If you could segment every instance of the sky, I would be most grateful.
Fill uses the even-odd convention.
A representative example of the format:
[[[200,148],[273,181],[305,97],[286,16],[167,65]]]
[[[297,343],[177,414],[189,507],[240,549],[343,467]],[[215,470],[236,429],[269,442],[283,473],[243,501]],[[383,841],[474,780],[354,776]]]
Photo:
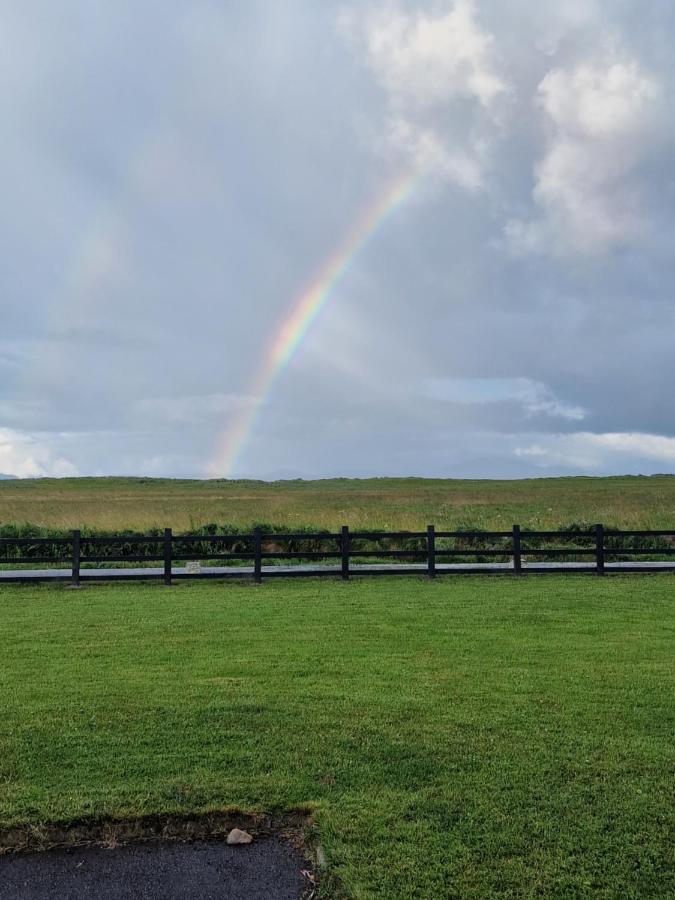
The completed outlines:
[[[675,472],[675,65],[675,4],[662,0],[432,0],[428,2],[275,0],[115,0],[0,0],[0,473],[18,476],[110,475],[278,478],[348,476],[522,477]]]

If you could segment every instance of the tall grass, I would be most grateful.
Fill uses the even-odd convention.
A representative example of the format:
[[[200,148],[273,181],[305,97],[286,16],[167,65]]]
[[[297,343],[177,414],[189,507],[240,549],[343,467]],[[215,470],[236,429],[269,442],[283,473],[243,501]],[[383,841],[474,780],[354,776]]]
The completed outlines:
[[[272,553],[336,554],[339,550],[338,534],[310,523],[292,525],[294,537],[276,540],[273,536],[289,533],[289,527],[284,523],[257,522],[250,528],[230,523],[211,523],[174,534],[173,555],[175,559],[194,557],[207,561],[218,555],[245,558],[254,554],[252,528],[259,528],[264,535],[263,552]],[[150,528],[143,531],[84,528],[81,539],[82,557],[93,556],[115,558],[130,556],[144,557],[148,562],[162,559],[164,529]],[[36,539],[36,543],[3,545],[0,555],[6,559],[29,563],[33,558],[46,558],[57,563],[68,563],[72,555],[71,530],[43,527],[29,523],[0,525],[0,538]],[[477,523],[464,522],[457,530],[456,537],[439,537],[436,542],[437,561],[444,561],[444,551],[466,551],[466,557],[451,556],[452,561],[507,561],[513,549],[510,536],[494,537]],[[538,557],[543,560],[556,559],[556,549],[579,549],[579,556],[595,553],[595,541],[592,523],[576,521],[558,526],[559,537],[529,537],[524,540],[524,556],[529,548],[551,551]],[[406,535],[350,538],[350,549],[355,552],[371,554],[362,560],[383,558],[378,554],[389,551],[410,551],[410,560],[425,553],[427,546],[425,534]],[[612,535],[618,526],[606,526],[605,547],[624,549],[628,552],[611,554],[614,560],[628,559],[630,549],[652,549],[655,557],[673,544],[665,537],[645,535]],[[504,550],[504,557],[481,556],[481,551]],[[92,537],[107,538],[107,542],[92,544],[87,540]],[[523,531],[536,530],[534,526],[524,524]]]
[[[248,529],[256,522],[280,523],[291,530],[303,522],[334,531],[343,523],[354,529],[423,530],[429,522],[448,530],[468,524],[491,530],[506,530],[515,522],[545,529],[576,520],[611,523],[623,528],[667,528],[675,526],[675,477],[560,478],[504,481],[404,478],[344,479],[275,482],[102,478],[0,481],[0,523],[31,522],[47,528],[144,531],[166,527],[182,532],[193,531],[209,522],[226,522]]]

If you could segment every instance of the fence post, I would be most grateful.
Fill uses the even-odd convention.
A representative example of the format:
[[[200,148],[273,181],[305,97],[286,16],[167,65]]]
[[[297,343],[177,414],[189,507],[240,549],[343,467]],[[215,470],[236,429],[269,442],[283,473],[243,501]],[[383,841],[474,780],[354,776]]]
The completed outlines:
[[[171,586],[172,582],[172,528],[165,528],[164,533],[164,542],[163,546],[164,556],[164,584],[167,586]]]
[[[427,571],[428,577],[432,578],[435,577],[436,572],[435,561],[435,529],[434,525],[427,525]]]
[[[81,534],[80,530],[72,530],[72,585],[78,587],[80,583],[80,570],[81,548]]]
[[[259,585],[262,581],[261,533],[260,528],[256,526],[253,533],[254,557],[254,582]]]
[[[341,574],[342,580],[349,580],[349,553],[350,545],[349,530],[348,526],[344,525],[341,528],[341,539],[340,543],[341,555]]]
[[[602,524],[598,524],[595,526],[596,548],[596,575],[605,575],[604,543],[604,528]]]
[[[513,550],[512,548],[513,560],[513,568],[515,574],[522,574],[521,534],[520,526],[514,523],[512,532]]]

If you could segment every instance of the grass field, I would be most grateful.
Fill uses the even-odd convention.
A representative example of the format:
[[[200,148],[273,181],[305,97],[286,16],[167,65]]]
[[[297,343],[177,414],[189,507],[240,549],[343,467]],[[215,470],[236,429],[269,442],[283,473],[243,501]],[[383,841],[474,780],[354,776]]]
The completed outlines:
[[[88,815],[118,816],[231,807],[268,811],[312,806],[329,863],[321,893],[358,898],[673,897],[675,678],[675,582],[671,576],[594,578],[553,577],[520,581],[473,578],[438,581],[402,578],[355,582],[277,582],[258,587],[196,583],[165,589],[159,586],[13,587],[0,592],[0,824],[66,822]]]
[[[249,526],[256,521],[290,526],[303,524],[334,529],[341,525],[394,529],[420,529],[431,523],[447,528],[467,524],[498,531],[515,523],[544,529],[578,521],[597,522],[624,528],[670,528],[675,524],[675,476],[647,477],[566,478],[513,481],[483,481],[427,479],[339,479],[318,481],[262,482],[103,478],[0,481],[0,524],[25,522],[58,528],[141,529],[158,526],[182,531],[211,522]]]

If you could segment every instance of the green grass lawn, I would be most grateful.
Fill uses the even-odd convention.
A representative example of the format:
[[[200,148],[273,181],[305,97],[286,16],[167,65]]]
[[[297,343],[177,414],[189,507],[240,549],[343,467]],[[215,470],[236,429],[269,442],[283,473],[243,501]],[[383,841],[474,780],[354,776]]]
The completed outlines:
[[[675,581],[672,577],[554,577],[517,579],[486,578],[276,581],[260,586],[188,582],[167,590],[161,586],[5,587],[0,596],[0,824],[66,822],[90,815],[122,816],[231,807],[266,811],[312,806],[329,863],[321,892],[358,898],[615,897],[673,897],[675,679],[674,675]]]
[[[334,530],[344,523],[350,527],[418,530],[431,523],[446,528],[467,524],[499,531],[516,523],[534,528],[553,528],[576,521],[597,522],[624,528],[675,528],[675,476],[558,478],[505,481],[404,478],[348,479],[276,482],[108,478],[0,480],[0,524],[28,522],[45,527],[107,529],[169,527],[182,531],[211,522],[249,526],[256,521],[291,526],[305,524]]]

